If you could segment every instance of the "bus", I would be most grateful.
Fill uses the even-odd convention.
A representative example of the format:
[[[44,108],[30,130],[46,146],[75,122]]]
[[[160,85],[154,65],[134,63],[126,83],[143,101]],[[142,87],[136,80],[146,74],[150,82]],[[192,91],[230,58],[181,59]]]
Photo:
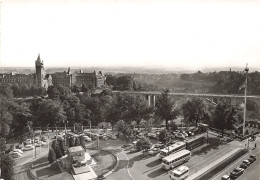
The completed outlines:
[[[184,142],[178,142],[174,143],[174,144],[167,147],[166,147],[160,151],[159,157],[162,158],[163,158],[169,155],[179,151],[185,149],[186,145],[186,143]]]
[[[161,167],[164,169],[168,170],[177,166],[183,163],[188,161],[189,160],[191,156],[191,152],[189,150],[183,149],[185,150],[182,150],[178,152],[168,156],[162,159],[162,162]]]
[[[187,140],[185,140],[186,145],[186,149],[190,150],[195,148],[203,144],[204,144],[206,138],[203,136],[197,136],[197,137]]]
[[[169,175],[171,180],[182,180],[188,177],[189,173],[189,168],[186,166],[181,166],[177,168],[177,169],[169,171]]]

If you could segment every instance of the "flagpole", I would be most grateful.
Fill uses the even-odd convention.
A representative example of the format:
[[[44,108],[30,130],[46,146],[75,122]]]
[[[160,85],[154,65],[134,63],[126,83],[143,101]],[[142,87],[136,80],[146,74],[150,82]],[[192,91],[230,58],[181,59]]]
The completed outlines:
[[[245,88],[245,95],[244,99],[245,97],[244,102],[244,114],[243,129],[243,137],[245,134],[245,127],[246,113],[246,103],[247,89],[247,76],[249,69],[247,66],[247,63],[246,65],[245,71],[246,73]]]

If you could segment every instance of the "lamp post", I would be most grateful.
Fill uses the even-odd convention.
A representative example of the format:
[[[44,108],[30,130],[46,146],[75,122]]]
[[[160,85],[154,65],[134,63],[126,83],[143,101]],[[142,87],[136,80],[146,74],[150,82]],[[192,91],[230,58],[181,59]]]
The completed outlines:
[[[247,64],[245,70],[246,75],[245,84],[245,89],[244,104],[244,114],[243,129],[243,137],[245,134],[245,126],[246,112],[246,103],[247,89],[247,76],[249,69],[247,66]]]
[[[245,136],[245,128],[246,114],[246,102],[247,98],[246,100],[247,96],[246,98],[247,94],[247,76],[249,69],[247,66],[247,63],[246,65],[245,72],[246,76],[245,83],[245,89],[244,104],[244,114],[243,129],[243,136]],[[248,140],[247,145],[247,151],[249,148],[249,141],[247,136],[247,142]]]

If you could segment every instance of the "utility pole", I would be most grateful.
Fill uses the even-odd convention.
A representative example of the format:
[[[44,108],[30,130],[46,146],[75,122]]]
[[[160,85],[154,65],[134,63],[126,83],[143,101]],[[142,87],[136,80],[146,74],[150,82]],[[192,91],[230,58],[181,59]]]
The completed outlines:
[[[243,136],[245,136],[245,128],[246,114],[246,103],[247,89],[247,76],[249,69],[247,66],[247,63],[246,65],[245,71],[246,75],[245,84],[245,89],[244,104],[244,114],[243,129]]]

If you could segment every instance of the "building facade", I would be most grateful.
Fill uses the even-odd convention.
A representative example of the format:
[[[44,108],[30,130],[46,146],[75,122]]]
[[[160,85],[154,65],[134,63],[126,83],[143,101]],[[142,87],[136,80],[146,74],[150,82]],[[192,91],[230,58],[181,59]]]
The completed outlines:
[[[48,86],[52,85],[52,79],[51,75],[47,74],[45,74],[43,63],[44,62],[40,59],[40,55],[38,55],[38,57],[36,61],[35,60],[36,73],[27,75],[25,74],[17,74],[11,73],[7,74],[7,73],[0,74],[0,84],[11,84],[9,85],[17,84],[20,86],[25,86],[32,87],[32,86],[48,88]]]
[[[27,85],[25,86],[31,87],[33,86],[46,88],[46,89],[51,85],[58,86],[59,84],[66,87],[70,87],[74,85],[75,84],[80,86],[83,84],[90,88],[99,88],[103,86],[105,82],[105,75],[104,77],[102,73],[100,70],[97,74],[96,71],[89,73],[84,73],[84,72],[80,70],[79,72],[71,73],[70,68],[68,68],[68,71],[60,72],[56,72],[52,74],[46,74],[44,70],[44,64],[40,57],[40,55],[39,54],[35,63],[36,72],[33,74],[25,75],[27,74],[22,74],[4,73],[0,74],[0,84],[17,84],[20,86]]]

